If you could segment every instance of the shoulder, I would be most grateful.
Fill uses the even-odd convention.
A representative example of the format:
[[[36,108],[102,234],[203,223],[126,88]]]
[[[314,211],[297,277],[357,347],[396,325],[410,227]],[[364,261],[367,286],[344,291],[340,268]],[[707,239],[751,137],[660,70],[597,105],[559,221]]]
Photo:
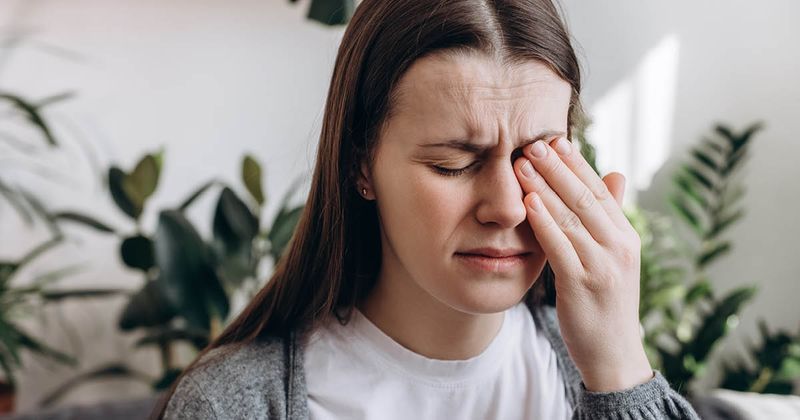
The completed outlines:
[[[565,385],[565,389],[568,401],[574,406],[577,402],[578,397],[580,393],[580,386],[582,379],[580,373],[571,358],[561,335],[557,314],[554,306],[542,304],[539,305],[527,304],[538,330],[546,337],[557,357],[558,368],[561,372]]]
[[[278,337],[267,337],[249,343],[225,345],[210,351],[202,357],[198,363],[181,378],[165,410],[164,419],[189,419],[206,418],[210,419],[247,418],[285,418],[286,395],[285,391],[288,373],[286,361],[287,346],[285,340]]]

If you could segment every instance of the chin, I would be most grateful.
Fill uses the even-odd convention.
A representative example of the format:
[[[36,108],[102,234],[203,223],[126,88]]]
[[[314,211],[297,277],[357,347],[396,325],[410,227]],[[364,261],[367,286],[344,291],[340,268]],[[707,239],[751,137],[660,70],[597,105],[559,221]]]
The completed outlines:
[[[516,285],[508,284],[497,284],[493,285],[486,285],[468,290],[464,290],[447,303],[452,307],[462,312],[473,314],[486,314],[502,312],[512,307],[521,302],[530,287],[520,284]]]
[[[529,260],[523,269],[513,273],[495,274],[485,273],[477,275],[473,272],[465,272],[459,269],[450,277],[454,280],[448,283],[450,289],[441,300],[453,308],[466,313],[477,314],[484,314],[502,312],[521,302],[540,276],[546,260],[534,254]]]

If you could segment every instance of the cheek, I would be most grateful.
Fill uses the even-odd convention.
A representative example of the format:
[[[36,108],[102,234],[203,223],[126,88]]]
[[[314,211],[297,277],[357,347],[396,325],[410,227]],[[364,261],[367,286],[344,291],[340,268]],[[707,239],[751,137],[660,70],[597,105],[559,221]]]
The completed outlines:
[[[411,249],[431,255],[440,255],[444,252],[451,252],[458,244],[451,242],[460,235],[455,232],[469,214],[469,189],[467,184],[432,173],[427,174],[425,170],[396,169],[384,175],[380,199],[381,213],[385,229],[394,241],[399,240]]]

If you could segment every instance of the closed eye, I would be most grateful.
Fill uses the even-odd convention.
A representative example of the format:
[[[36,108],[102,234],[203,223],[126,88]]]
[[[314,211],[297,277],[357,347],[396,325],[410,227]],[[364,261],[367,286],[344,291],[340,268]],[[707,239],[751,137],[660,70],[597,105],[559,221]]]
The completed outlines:
[[[475,165],[475,162],[463,168],[447,168],[439,166],[433,165],[432,168],[438,173],[445,176],[459,176],[463,174],[469,170],[469,169]]]

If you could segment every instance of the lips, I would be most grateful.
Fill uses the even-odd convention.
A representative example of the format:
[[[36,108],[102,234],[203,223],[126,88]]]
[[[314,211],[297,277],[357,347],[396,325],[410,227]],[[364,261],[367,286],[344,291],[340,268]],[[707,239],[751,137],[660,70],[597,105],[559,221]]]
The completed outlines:
[[[480,272],[494,272],[498,273],[505,272],[509,273],[513,271],[523,269],[530,253],[517,250],[502,250],[498,249],[490,250],[483,249],[481,250],[471,250],[467,252],[455,254],[455,259],[471,269]],[[498,256],[489,256],[485,254],[500,255]]]
[[[491,248],[485,247],[483,248],[477,248],[459,252],[456,254],[467,255],[475,255],[488,257],[493,258],[500,258],[524,255],[528,254],[531,252],[522,249],[514,248]]]

